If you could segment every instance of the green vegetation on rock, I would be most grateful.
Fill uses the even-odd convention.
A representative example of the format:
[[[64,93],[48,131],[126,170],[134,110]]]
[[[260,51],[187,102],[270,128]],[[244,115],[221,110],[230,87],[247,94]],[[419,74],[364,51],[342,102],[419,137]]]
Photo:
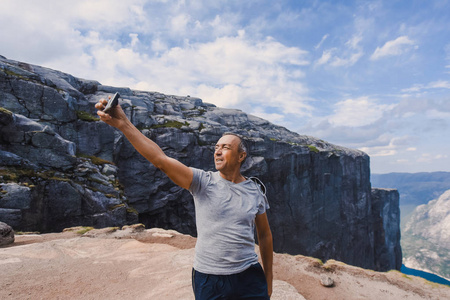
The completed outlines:
[[[92,155],[91,155],[80,153],[78,153],[77,156],[78,157],[90,159],[93,164],[98,165],[102,165],[107,164],[116,165],[112,162]]]
[[[187,122],[181,123],[183,122],[175,121],[168,121],[163,124],[158,124],[151,126],[151,129],[164,128],[174,128],[181,129],[181,127],[185,126],[189,126],[189,123]]]
[[[309,150],[312,152],[319,153],[319,152],[318,148],[312,145],[308,145]]]
[[[0,113],[2,113],[12,116],[13,113],[12,112],[8,110],[3,107],[0,107]]]
[[[87,112],[78,110],[76,111],[78,119],[89,122],[93,122],[100,121],[100,118],[94,116]]]

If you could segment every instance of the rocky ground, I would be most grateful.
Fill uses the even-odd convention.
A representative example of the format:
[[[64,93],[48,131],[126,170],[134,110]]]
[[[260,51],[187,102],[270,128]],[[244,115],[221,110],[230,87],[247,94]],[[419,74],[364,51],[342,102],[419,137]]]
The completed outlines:
[[[191,272],[195,242],[195,238],[172,231],[157,229],[146,230],[129,227],[121,230],[111,228],[89,231],[83,234],[83,228],[77,228],[60,233],[17,235],[13,244],[0,248],[0,299],[193,299],[191,287]],[[274,254],[274,291],[272,299],[440,299],[450,299],[450,287],[431,283],[417,277],[404,275],[396,271],[381,273],[350,266],[336,261],[330,261],[324,264],[313,258],[298,255]],[[321,279],[331,279],[335,282],[332,287],[324,287],[321,283]]]

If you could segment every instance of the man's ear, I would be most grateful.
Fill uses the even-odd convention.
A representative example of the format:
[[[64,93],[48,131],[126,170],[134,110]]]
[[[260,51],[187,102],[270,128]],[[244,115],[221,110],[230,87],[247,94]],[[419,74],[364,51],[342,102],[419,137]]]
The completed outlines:
[[[245,159],[247,155],[247,153],[245,152],[241,152],[239,155],[239,162],[243,162]]]

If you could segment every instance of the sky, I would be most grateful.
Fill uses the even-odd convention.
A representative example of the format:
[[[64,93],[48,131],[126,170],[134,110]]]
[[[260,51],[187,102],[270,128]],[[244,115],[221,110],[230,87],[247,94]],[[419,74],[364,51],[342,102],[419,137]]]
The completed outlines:
[[[263,118],[303,135],[308,135],[345,147],[362,150],[370,156],[372,173],[450,171],[450,0],[311,1],[239,0],[233,1],[189,0],[70,0],[2,0],[0,4],[0,54],[6,58],[43,66],[69,73],[77,77],[96,80],[102,84],[182,96],[189,95],[224,108],[234,108]]]

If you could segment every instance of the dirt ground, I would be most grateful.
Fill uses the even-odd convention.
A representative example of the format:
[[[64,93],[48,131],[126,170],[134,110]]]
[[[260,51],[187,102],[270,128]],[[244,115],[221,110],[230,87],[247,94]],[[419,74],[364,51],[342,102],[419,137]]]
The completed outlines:
[[[36,235],[17,235],[15,243],[6,247],[0,248],[0,299],[166,299],[170,300],[193,299],[191,284],[191,274],[195,243],[195,238],[172,231],[153,229],[136,232],[130,229],[120,230],[103,229],[90,231],[82,235],[72,231],[59,233]],[[271,299],[286,299],[290,300],[305,299],[384,299],[450,299],[450,287],[429,282],[417,277],[404,275],[396,271],[384,273],[367,270],[351,266],[335,261],[330,261],[323,265],[316,259],[298,255],[274,254],[274,291]],[[320,284],[321,276],[331,278],[334,282],[333,287],[325,287]]]

